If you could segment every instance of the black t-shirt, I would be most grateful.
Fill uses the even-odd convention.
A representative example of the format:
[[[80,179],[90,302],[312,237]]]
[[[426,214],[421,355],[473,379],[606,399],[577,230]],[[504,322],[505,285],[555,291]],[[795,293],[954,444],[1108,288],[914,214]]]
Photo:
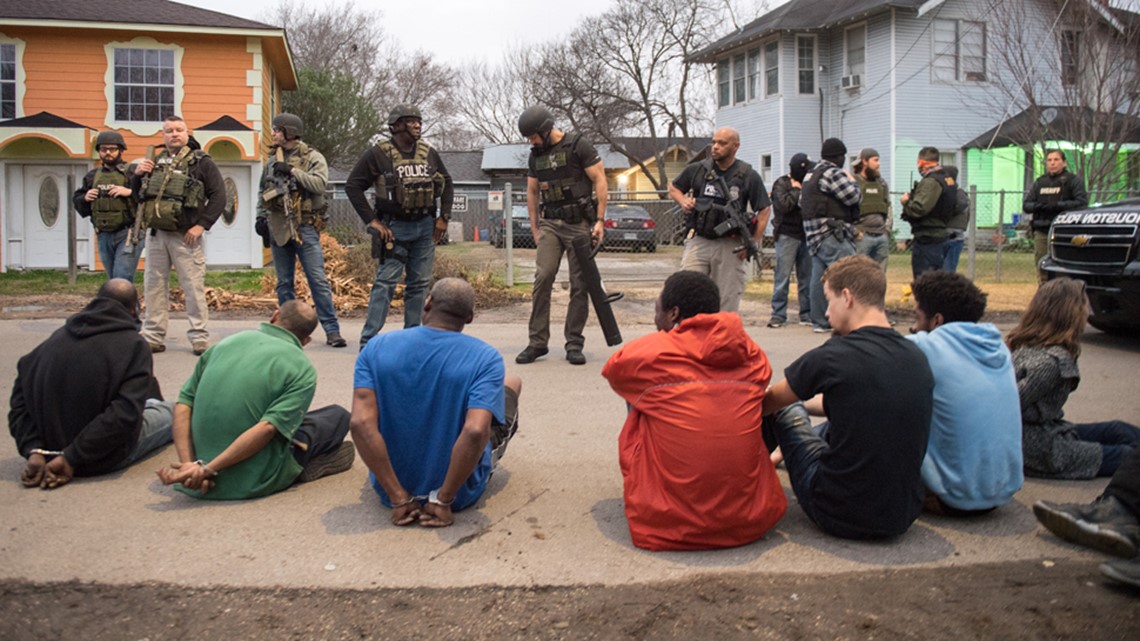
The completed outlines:
[[[601,161],[600,156],[595,147],[582,136],[564,132],[563,138],[549,149],[539,153],[532,150],[528,158],[528,177],[537,178],[536,165],[536,160],[539,155],[549,154],[561,145],[572,145],[568,152],[574,157],[571,162],[576,164],[583,171]]]
[[[708,174],[705,161],[689,164],[673,181],[673,185],[684,194],[691,190],[695,198],[711,198],[718,204],[724,205],[727,201],[727,195],[722,193],[719,180],[707,180],[701,177]],[[748,206],[748,211],[758,212],[770,206],[771,202],[760,176],[753,168],[749,167],[742,173],[743,187],[739,196],[740,200]],[[744,167],[738,159],[724,172],[716,164],[712,163],[715,174],[724,177],[727,184],[732,185],[731,175]],[[695,184],[699,177],[702,184]]]
[[[853,536],[884,537],[901,535],[921,513],[924,487],[919,474],[929,438],[934,380],[924,353],[892,329],[865,326],[843,337],[833,337],[823,345],[801,356],[784,371],[788,384],[799,399],[806,399],[824,393],[824,407],[829,420],[827,439],[830,447],[821,457],[812,492],[813,504],[826,516],[844,526]]]

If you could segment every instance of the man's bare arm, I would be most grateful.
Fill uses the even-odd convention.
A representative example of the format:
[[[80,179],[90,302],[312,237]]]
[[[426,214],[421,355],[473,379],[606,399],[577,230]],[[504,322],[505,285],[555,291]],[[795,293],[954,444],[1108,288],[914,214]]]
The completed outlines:
[[[376,478],[394,506],[391,518],[394,525],[408,525],[414,522],[419,513],[418,507],[400,482],[392,466],[386,446],[378,428],[378,405],[374,390],[367,388],[355,388],[350,423],[353,441],[363,461]]]
[[[785,379],[771,386],[767,391],[764,397],[762,406],[764,415],[768,415],[774,413],[779,410],[800,400]]]
[[[453,521],[450,505],[462,485],[471,475],[482,456],[490,437],[492,414],[487,409],[468,409],[463,428],[453,448],[448,470],[443,483],[438,490],[437,498],[448,505],[440,505],[429,502],[424,507],[424,513],[420,518],[421,525],[432,527],[442,527],[450,525]]]

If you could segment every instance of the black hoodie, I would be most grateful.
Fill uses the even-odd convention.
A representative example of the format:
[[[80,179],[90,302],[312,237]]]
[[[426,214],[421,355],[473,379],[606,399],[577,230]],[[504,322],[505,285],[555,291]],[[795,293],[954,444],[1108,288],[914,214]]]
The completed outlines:
[[[149,398],[162,398],[158,383],[152,374],[152,356],[146,341],[139,335],[135,319],[121,303],[110,298],[96,297],[80,312],[68,318],[64,326],[19,361],[10,406],[9,429],[25,459],[33,448],[61,450],[77,475],[94,475],[112,471],[130,454],[139,436],[145,402]]]

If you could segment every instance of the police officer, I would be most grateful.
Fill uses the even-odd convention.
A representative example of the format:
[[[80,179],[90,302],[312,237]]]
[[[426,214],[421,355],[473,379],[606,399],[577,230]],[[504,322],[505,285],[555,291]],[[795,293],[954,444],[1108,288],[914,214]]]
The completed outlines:
[[[595,148],[579,134],[570,134],[555,128],[552,114],[543,106],[531,106],[519,118],[519,132],[533,145],[528,160],[527,189],[527,207],[537,249],[528,345],[516,358],[516,363],[527,364],[548,353],[550,302],[552,288],[563,254],[568,255],[571,290],[564,331],[566,358],[573,365],[585,365],[583,329],[588,316],[588,292],[581,267],[571,245],[575,238],[588,234],[595,244],[602,239],[608,190],[603,163]]]
[[[713,136],[709,159],[688,165],[668,186],[668,194],[684,211],[689,234],[685,244],[681,266],[683,270],[698,271],[711,277],[719,288],[721,299],[720,311],[738,312],[747,277],[747,252],[739,248],[742,243],[735,230],[723,237],[714,229],[728,218],[725,207],[735,207],[753,212],[750,221],[751,233],[759,246],[762,242],[770,211],[771,202],[760,176],[750,165],[735,158],[740,145],[739,133],[732,128],[724,127],[716,131]]]
[[[88,172],[73,197],[73,203],[80,216],[91,219],[96,232],[99,255],[108,279],[121,278],[133,282],[144,243],[144,237],[127,244],[134,220],[134,204],[128,175],[134,170],[123,162],[122,155],[127,148],[123,136],[116,131],[103,131],[97,135],[94,146],[101,162],[99,167]]]
[[[194,355],[201,355],[209,346],[206,325],[208,314],[204,283],[206,260],[201,241],[202,236],[220,217],[225,205],[225,189],[222,176],[212,159],[199,149],[182,117],[172,115],[164,119],[162,127],[164,147],[154,160],[146,159],[139,162],[132,177],[132,189],[136,198],[142,201],[142,227],[150,232],[144,279],[146,311],[142,334],[154,352],[164,352],[169,310],[169,282],[171,267],[177,270],[179,283],[185,294],[186,313],[190,326],[188,335]]]
[[[903,206],[902,218],[910,224],[912,229],[912,245],[911,249],[912,275],[916,278],[924,271],[943,269],[949,247],[949,233],[948,222],[955,216],[957,209],[957,183],[940,165],[938,148],[924,146],[919,152],[917,165],[922,178],[910,193],[903,194],[899,199]]]
[[[259,201],[256,228],[259,234],[270,243],[277,279],[276,291],[279,305],[296,298],[294,283],[296,260],[300,261],[309,285],[318,317],[325,332],[327,345],[340,348],[347,345],[340,332],[330,286],[325,271],[319,231],[324,225],[325,200],[324,195],[328,180],[328,165],[322,154],[302,141],[303,125],[301,117],[283,112],[272,120],[273,144],[260,181],[262,197]]]
[[[1023,211],[1032,216],[1031,229],[1034,241],[1035,263],[1038,267],[1038,277],[1040,282],[1045,281],[1045,273],[1039,267],[1040,261],[1048,252],[1048,233],[1053,220],[1060,213],[1088,206],[1088,196],[1082,177],[1067,171],[1067,160],[1064,152],[1054,148],[1046,153],[1046,173],[1036,180],[1023,200]]]
[[[874,259],[886,271],[889,257],[891,220],[891,203],[887,184],[880,174],[880,158],[878,152],[871,148],[864,148],[860,153],[858,161],[853,165],[856,180],[861,191],[860,217],[856,227],[856,252]]]
[[[437,151],[421,139],[422,117],[419,109],[411,105],[398,105],[390,111],[387,123],[392,138],[379,142],[364,153],[347,178],[345,192],[359,216],[384,245],[392,245],[389,255],[379,263],[371,292],[366,320],[360,339],[361,347],[383,328],[394,289],[401,275],[405,275],[404,328],[420,325],[428,286],[431,278],[436,244],[447,230],[453,199],[453,183]],[[370,207],[364,194],[369,187],[375,187],[375,209]]]

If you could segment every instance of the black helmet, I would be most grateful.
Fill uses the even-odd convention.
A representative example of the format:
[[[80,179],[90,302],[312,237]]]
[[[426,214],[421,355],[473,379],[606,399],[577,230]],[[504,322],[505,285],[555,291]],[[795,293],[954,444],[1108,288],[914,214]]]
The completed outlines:
[[[288,113],[281,113],[272,120],[272,127],[275,129],[282,129],[287,140],[300,139],[303,134],[303,124],[302,120],[299,116]]]
[[[120,150],[126,150],[125,140],[121,134],[115,131],[102,131],[97,136],[94,143],[96,153],[102,145],[117,145]]]
[[[540,134],[545,137],[553,128],[554,122],[552,114],[544,107],[536,105],[525,110],[519,118],[518,124],[520,132],[526,139],[535,134]]]
[[[390,112],[387,122],[388,126],[393,126],[402,118],[414,118],[422,121],[422,115],[418,108],[413,105],[407,104],[398,104]]]

